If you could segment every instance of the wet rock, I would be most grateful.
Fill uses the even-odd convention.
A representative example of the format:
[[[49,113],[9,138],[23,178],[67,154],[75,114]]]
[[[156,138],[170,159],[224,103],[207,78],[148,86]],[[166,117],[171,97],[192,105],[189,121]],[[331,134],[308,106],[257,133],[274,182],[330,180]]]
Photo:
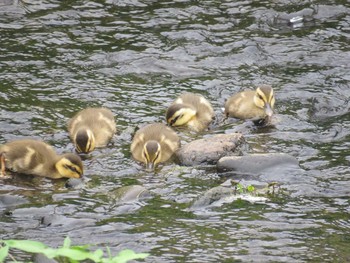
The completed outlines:
[[[6,194],[0,196],[0,207],[16,206],[17,205],[23,204],[29,202],[24,198],[16,195],[12,195]]]
[[[66,217],[62,215],[50,214],[51,215],[47,215],[43,217],[42,216],[41,223],[42,225],[47,226],[60,225],[64,225],[66,219],[67,219]]]
[[[132,185],[128,186],[124,186],[117,189],[110,194],[111,198],[115,199],[115,202],[120,203],[128,203],[138,201],[147,200],[153,198],[154,196],[151,192],[144,187],[140,185]]]
[[[212,136],[212,137],[196,140],[187,144],[180,148],[176,154],[181,164],[188,166],[203,164],[216,164],[219,159],[225,156],[237,155],[241,154],[242,149],[248,147],[242,134],[236,133],[230,134],[221,134]]]
[[[317,12],[314,9],[310,8],[306,8],[296,12],[288,13],[280,13],[276,19],[280,21],[286,21],[288,24],[299,23],[305,20],[309,21],[313,19],[313,15]]]
[[[237,187],[238,183],[239,182],[229,179],[219,186],[212,188],[207,191],[196,200],[195,200],[189,210],[199,210],[202,208],[213,207],[213,206],[217,207],[222,205],[226,203],[231,203],[237,200],[243,200],[247,201],[251,203],[261,202],[265,202],[268,198],[262,196],[258,196],[248,192],[249,191],[244,188],[244,184],[239,183],[242,187],[241,190]],[[254,190],[254,193],[260,193],[264,194],[267,185],[265,182],[264,186],[260,185],[260,188]]]
[[[319,96],[315,98],[312,98],[311,102],[311,106],[309,109],[310,121],[327,121],[331,118],[340,117],[349,113],[350,108],[350,104],[347,98],[349,94],[344,92],[343,94],[337,94],[336,96],[328,97],[323,96]]]
[[[50,214],[43,216],[41,219],[41,225],[47,227],[54,227],[58,228],[62,230],[68,230],[77,229],[86,226],[94,225],[96,223],[94,218],[71,218],[64,215],[54,214]]]
[[[56,263],[59,262],[53,259],[50,259],[44,255],[42,254],[35,254],[33,257],[33,262],[36,263]]]
[[[65,186],[66,188],[73,189],[79,189],[83,187],[84,186],[84,182],[83,179],[79,178],[70,178],[66,181]]]
[[[299,168],[299,164],[298,160],[294,157],[290,155],[282,153],[267,153],[265,154],[255,154],[243,156],[236,156],[224,157],[219,160],[217,164],[217,170],[220,172],[234,171],[238,174],[261,174],[270,170],[274,170],[292,168]]]
[[[212,188],[207,191],[194,202],[191,207],[193,209],[204,207],[208,206],[226,197],[228,197],[234,195],[235,193],[234,189],[231,187],[223,186],[221,185],[216,187]]]
[[[0,0],[0,5],[13,5],[18,1],[15,0]]]

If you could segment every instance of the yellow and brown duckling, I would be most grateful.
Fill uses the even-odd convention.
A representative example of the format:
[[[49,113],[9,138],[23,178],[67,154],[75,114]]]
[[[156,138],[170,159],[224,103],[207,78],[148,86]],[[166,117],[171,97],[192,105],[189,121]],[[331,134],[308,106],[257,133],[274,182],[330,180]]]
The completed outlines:
[[[113,113],[109,109],[105,108],[87,108],[77,113],[73,118],[71,118],[68,124],[68,129],[70,137],[73,142],[78,153],[88,153],[92,151],[97,147],[103,147],[107,145],[110,140],[116,132],[116,124]]]
[[[164,124],[160,123],[153,123],[145,126],[138,130],[135,134],[131,144],[131,152],[133,157],[138,161],[142,162],[146,164],[147,169],[154,169],[157,164],[167,161],[174,153],[178,149],[180,144],[180,140],[177,134],[169,127]]]
[[[212,121],[214,116],[214,112],[210,102],[201,95],[192,93],[183,93],[171,104],[167,110],[166,115],[166,119],[168,124],[175,127],[182,126],[187,127],[191,130],[197,132],[207,129],[209,125]]]
[[[52,178],[80,178],[83,173],[83,165],[79,156],[73,153],[69,153],[61,155],[57,155],[53,148],[49,145],[41,141],[27,139],[23,140],[18,140],[10,142],[0,146],[0,154],[1,172],[0,176],[5,176],[5,171],[9,170],[14,172],[33,175]]]
[[[270,119],[273,114],[273,112],[275,101],[274,92],[271,86],[267,85],[261,85],[255,90],[248,90],[240,92],[232,96],[226,101],[225,106],[225,115],[228,117],[232,117],[244,120],[249,119],[253,120],[255,124],[264,123],[264,120]]]

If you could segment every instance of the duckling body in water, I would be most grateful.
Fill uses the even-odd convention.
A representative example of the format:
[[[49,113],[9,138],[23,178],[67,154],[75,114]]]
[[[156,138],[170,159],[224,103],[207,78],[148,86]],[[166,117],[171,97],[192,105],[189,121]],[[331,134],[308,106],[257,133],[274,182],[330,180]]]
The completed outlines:
[[[250,119],[258,123],[259,121],[269,119],[273,115],[273,111],[275,102],[274,92],[271,86],[267,85],[260,85],[255,91],[251,90],[242,91],[232,96],[226,101],[225,106],[225,115],[228,117],[232,117],[244,120]]]
[[[69,153],[61,155],[57,155],[53,148],[49,145],[41,141],[27,139],[25,140],[18,140],[10,142],[0,146],[1,174],[3,177],[5,174],[5,170],[11,170],[14,172],[39,176],[53,178],[60,178],[64,177],[69,178],[80,178],[83,173],[83,165],[79,156],[75,154]]]

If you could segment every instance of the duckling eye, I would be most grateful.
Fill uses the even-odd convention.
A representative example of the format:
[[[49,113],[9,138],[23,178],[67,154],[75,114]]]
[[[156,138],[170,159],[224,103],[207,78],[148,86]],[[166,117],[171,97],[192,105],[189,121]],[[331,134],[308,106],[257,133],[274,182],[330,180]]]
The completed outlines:
[[[259,94],[258,93],[258,98],[261,100],[263,100],[263,97]]]
[[[77,173],[78,173],[78,170],[74,167],[68,165],[64,165],[64,169],[65,168],[72,171],[72,172]]]
[[[172,126],[175,122],[176,124],[176,121],[179,119],[180,115],[177,116],[173,119],[172,119],[170,123]]]
[[[181,115],[177,115],[171,122],[171,124],[177,123],[176,122],[177,120],[182,118],[184,115],[185,114],[179,114]]]

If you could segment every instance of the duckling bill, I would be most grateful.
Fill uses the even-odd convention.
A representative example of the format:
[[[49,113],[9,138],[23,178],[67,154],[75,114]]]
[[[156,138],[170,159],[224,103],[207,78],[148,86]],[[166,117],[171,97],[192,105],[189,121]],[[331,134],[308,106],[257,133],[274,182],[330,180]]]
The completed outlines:
[[[0,154],[1,176],[5,176],[6,170],[10,170],[14,172],[39,176],[53,178],[80,178],[83,173],[83,165],[79,156],[75,154],[69,153],[61,155],[57,155],[53,148],[49,145],[41,141],[31,140],[16,140],[18,141],[13,141],[0,146]]]
[[[167,122],[170,126],[176,127],[180,127],[180,126],[189,128],[190,130],[198,132],[207,129],[212,120],[214,116],[214,112],[210,102],[201,95],[192,93],[183,93],[171,104],[167,110],[166,114],[166,118]]]
[[[88,153],[92,151],[97,147],[105,147],[116,132],[116,125],[113,113],[109,109],[105,108],[87,108],[77,113],[73,118],[71,118],[68,124],[68,129],[70,137],[73,142],[78,153]]]
[[[225,115],[228,117],[232,117],[244,120],[250,119],[254,121],[255,124],[259,124],[262,120],[266,120],[270,119],[273,114],[274,107],[275,101],[274,92],[271,86],[267,85],[260,85],[255,91],[251,90],[247,90],[236,94],[232,96],[226,101],[225,106]]]
[[[180,144],[180,140],[178,136],[172,129],[161,123],[155,123],[147,125],[136,132],[132,141],[130,149],[132,154],[133,158],[145,164],[147,169],[154,169],[158,163],[162,163],[170,159],[174,152],[178,149]]]

